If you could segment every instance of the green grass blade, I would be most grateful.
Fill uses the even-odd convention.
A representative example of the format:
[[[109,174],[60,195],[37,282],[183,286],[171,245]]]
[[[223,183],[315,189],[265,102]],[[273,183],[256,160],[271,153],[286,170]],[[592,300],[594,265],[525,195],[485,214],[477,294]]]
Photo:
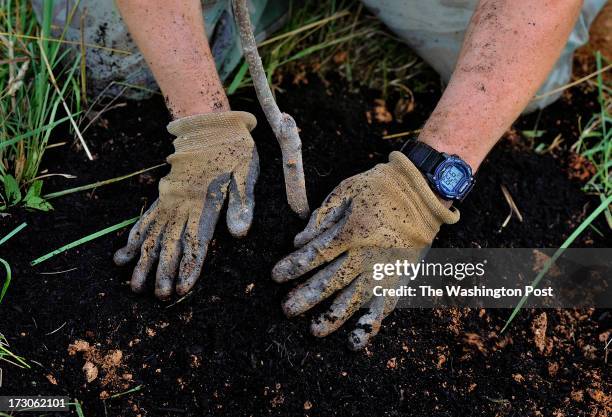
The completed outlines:
[[[145,385],[139,385],[127,391],[115,394],[111,396],[110,395],[110,399],[118,398],[132,393],[140,391],[144,386]]]
[[[47,130],[51,130],[60,124],[70,119],[71,116],[76,116],[82,112],[76,112],[71,115],[57,120],[53,122],[38,128],[36,128],[25,133],[17,136],[9,140],[0,142],[0,150],[8,146],[15,144],[20,141],[27,138],[34,136],[40,133],[46,132]]]
[[[609,207],[607,208],[606,208],[604,212],[606,220],[610,229],[612,230],[612,214]],[[600,194],[600,199],[602,202],[603,203],[605,199],[603,195],[604,194]]]
[[[18,226],[1,239],[0,240],[0,245],[1,245],[7,241],[20,231],[28,225],[26,224],[28,223],[24,222]]]
[[[140,174],[166,165],[166,163],[163,163],[128,174],[110,179],[104,180],[89,184],[60,191],[55,192],[44,195],[43,198],[48,200],[49,199],[55,198],[69,194],[96,188],[106,185],[121,181]]]
[[[20,368],[25,368],[30,369],[30,365],[26,362],[24,358],[13,353],[8,349],[9,346],[6,338],[0,333],[0,361],[4,361]]]
[[[544,265],[542,270],[537,275],[531,285],[531,286],[535,288],[554,263],[574,241],[593,221],[593,220],[605,210],[607,210],[609,205],[612,204],[612,196],[610,196],[602,202],[573,232],[553,255]],[[528,296],[523,296],[517,305],[513,310],[510,316],[506,322],[500,333],[504,332],[516,316],[527,300]]]
[[[6,274],[6,277],[3,285],[1,290],[0,291],[0,305],[7,291],[11,281],[11,268],[8,262],[2,258],[0,258],[0,263],[4,266]]]
[[[368,31],[362,31],[362,32],[351,34],[335,39],[331,41],[322,43],[306,48],[291,56],[285,60],[280,62],[279,67],[293,61],[301,59],[307,56],[324,49],[328,48],[337,44],[343,43],[354,38],[357,38],[364,35]]]
[[[75,410],[76,413],[78,417],[85,417],[82,407],[78,399],[75,399],[74,402],[68,403],[69,407],[70,405],[74,406]]]
[[[234,94],[241,84],[244,79],[246,74],[248,70],[248,64],[244,60],[240,68],[236,74],[236,75],[227,89],[227,95],[231,95]]]
[[[32,261],[31,260],[31,265],[34,266],[39,264],[55,256],[68,250],[115,231],[123,228],[136,222],[140,218],[137,216],[101,230],[77,240],[61,247],[55,250]]]

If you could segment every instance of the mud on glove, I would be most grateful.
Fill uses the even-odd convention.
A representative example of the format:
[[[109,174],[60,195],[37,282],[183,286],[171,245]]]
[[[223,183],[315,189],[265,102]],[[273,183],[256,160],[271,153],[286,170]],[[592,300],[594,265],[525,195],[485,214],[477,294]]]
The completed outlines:
[[[230,111],[184,117],[168,124],[168,131],[177,137],[174,142],[175,152],[167,158],[172,171],[159,182],[159,197],[134,226],[130,232],[127,245],[115,253],[114,260],[119,266],[128,263],[140,251],[140,257],[132,275],[131,288],[138,293],[143,290],[147,276],[155,261],[159,260],[155,284],[155,293],[158,298],[170,297],[174,290],[180,295],[187,293],[199,278],[204,260],[222,208],[228,192],[227,226],[234,237],[246,236],[252,222],[254,203],[254,188],[259,172],[258,156],[254,142],[249,132],[256,126],[256,119],[251,113]]]
[[[312,215],[306,228],[295,237],[294,244],[299,249],[278,262],[271,273],[276,282],[284,282],[298,278],[324,264],[329,264],[291,291],[283,304],[285,315],[294,316],[303,313],[333,294],[338,293],[329,310],[312,321],[311,332],[316,336],[323,337],[338,329],[361,307],[365,307],[356,327],[349,336],[349,346],[354,349],[361,349],[378,333],[382,321],[396,306],[398,297],[373,296],[373,288],[381,283],[373,279],[373,265],[377,263],[394,263],[397,259],[418,262],[423,250],[429,247],[442,223],[452,224],[459,220],[459,211],[446,208],[430,188],[420,171],[400,152],[391,152],[388,163],[378,165],[370,170],[347,179],[339,184]],[[401,285],[400,277],[394,276],[384,279],[384,288],[396,288]]]

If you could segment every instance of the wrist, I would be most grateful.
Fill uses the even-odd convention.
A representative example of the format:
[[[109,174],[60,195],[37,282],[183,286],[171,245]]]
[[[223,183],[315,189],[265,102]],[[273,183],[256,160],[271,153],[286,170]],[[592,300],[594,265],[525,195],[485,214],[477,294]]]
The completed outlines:
[[[226,97],[224,100],[210,101],[209,100],[202,102],[190,103],[186,103],[182,106],[178,107],[173,105],[170,101],[167,101],[167,106],[173,120],[177,120],[185,117],[189,117],[204,114],[222,113],[232,111]]]
[[[203,89],[197,94],[191,94],[185,91],[177,91],[173,90],[171,94],[164,94],[165,102],[173,120],[177,120],[186,117],[204,114],[227,112],[232,111],[226,93],[219,84],[218,88]]]
[[[417,140],[422,142],[430,146],[439,152],[442,152],[451,155],[457,155],[468,164],[475,174],[487,153],[480,152],[477,148],[470,146],[468,141],[463,141],[457,138],[443,138],[438,135],[429,134],[427,131],[423,130],[423,132],[419,135]]]
[[[247,112],[235,111],[212,113],[201,114],[185,117],[172,121],[167,127],[168,132],[177,137],[173,142],[176,152],[191,152],[210,147],[220,145],[226,146],[231,143],[243,142],[252,145],[253,142],[249,132],[256,126],[256,121],[255,116]]]

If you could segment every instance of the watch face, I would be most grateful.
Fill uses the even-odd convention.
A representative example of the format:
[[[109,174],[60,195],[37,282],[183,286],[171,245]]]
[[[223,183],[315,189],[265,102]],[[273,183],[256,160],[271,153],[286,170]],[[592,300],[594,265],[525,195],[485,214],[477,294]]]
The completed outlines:
[[[440,180],[443,185],[445,189],[451,190],[455,189],[457,185],[465,176],[464,172],[455,166],[451,166],[444,170],[441,174],[441,178]]]
[[[473,182],[471,168],[462,160],[455,156],[450,156],[437,167],[433,177],[433,181],[436,187],[442,196],[448,199],[462,199],[469,191]]]

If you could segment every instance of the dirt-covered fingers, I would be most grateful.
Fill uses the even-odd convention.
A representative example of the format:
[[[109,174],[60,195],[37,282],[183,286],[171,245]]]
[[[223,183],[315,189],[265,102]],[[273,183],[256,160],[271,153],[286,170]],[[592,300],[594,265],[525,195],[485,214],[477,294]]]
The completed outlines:
[[[176,294],[183,295],[190,291],[193,286],[200,276],[209,245],[214,233],[221,209],[225,200],[229,178],[229,174],[227,177],[223,176],[214,181],[209,187],[203,207],[201,211],[197,210],[191,212],[184,231],[182,240],[183,250],[183,256],[180,263],[178,279],[176,285]]]
[[[349,334],[348,341],[349,347],[353,350],[359,350],[365,347],[379,332],[382,326],[382,322],[395,308],[398,302],[399,297],[395,295],[390,295],[383,293],[385,295],[377,295],[373,293],[374,295],[370,301],[364,313],[359,319],[353,331]],[[388,279],[389,283],[380,285],[381,289],[399,288],[402,284],[395,276]]]
[[[259,159],[256,148],[253,147],[252,156],[250,160],[240,164],[232,174],[229,190],[229,199],[226,220],[229,231],[235,237],[242,237],[246,235],[252,224],[253,214],[255,204],[254,197],[254,189],[259,173]]]
[[[329,310],[313,320],[310,329],[312,334],[317,337],[325,337],[339,328],[362,306],[369,301],[372,296],[370,281],[370,277],[367,273],[362,273],[347,287],[341,291],[334,301]]]
[[[359,350],[365,347],[370,342],[373,337],[377,335],[381,327],[382,321],[385,316],[384,311],[384,306],[386,302],[384,297],[374,297],[371,301],[369,306],[364,314],[359,319],[353,331],[349,334],[348,341],[349,347],[353,350]]]
[[[151,227],[140,249],[140,257],[133,271],[131,282],[131,287],[134,292],[142,292],[144,289],[147,277],[159,255],[161,240],[165,226],[166,225],[160,222],[156,222]]]
[[[200,276],[202,268],[207,252],[208,246],[213,234],[214,228],[211,232],[207,224],[213,220],[202,215],[202,219],[190,219],[186,227],[183,238],[183,254],[179,268],[179,273],[176,284],[176,294],[183,295],[190,291]]]
[[[348,247],[348,241],[343,236],[343,228],[346,222],[345,217],[329,229],[321,234],[304,246],[279,261],[274,267],[272,271],[272,278],[277,282],[285,282],[297,278],[321,265],[334,259],[344,252]]]
[[[307,225],[304,230],[296,235],[294,239],[294,246],[297,248],[301,247],[322,233],[330,228],[342,218],[350,204],[350,197],[344,195],[334,190],[326,199],[319,208],[314,211],[311,216]]]
[[[343,255],[318,272],[304,283],[298,286],[291,291],[283,303],[283,310],[286,315],[290,317],[298,315],[303,313],[327,298],[334,293],[348,285],[361,271],[362,261],[362,257],[352,251],[347,254]]]
[[[174,290],[174,283],[179,266],[182,252],[182,235],[185,227],[186,215],[177,215],[172,224],[168,224],[161,240],[161,246],[158,265],[156,275],[155,294],[158,298],[163,299],[169,298],[172,294]]]
[[[158,199],[153,204],[142,216],[130,231],[126,246],[116,251],[113,258],[115,263],[119,266],[129,263],[137,254],[144,240],[147,236],[148,231],[157,217],[158,213]]]

